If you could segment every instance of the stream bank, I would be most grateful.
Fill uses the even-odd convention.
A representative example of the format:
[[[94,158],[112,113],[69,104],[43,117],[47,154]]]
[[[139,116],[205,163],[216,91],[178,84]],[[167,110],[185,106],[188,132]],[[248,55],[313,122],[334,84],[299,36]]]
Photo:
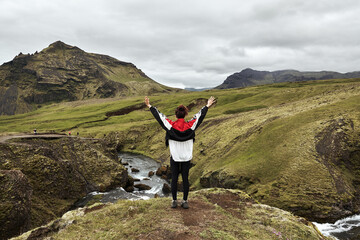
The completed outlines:
[[[119,152],[118,156],[127,169],[129,175],[135,180],[134,185],[140,184],[145,185],[151,188],[148,190],[141,190],[135,187],[133,192],[127,192],[123,187],[119,187],[115,189],[111,190],[107,192],[101,192],[95,191],[90,193],[84,198],[79,201],[75,204],[75,207],[82,207],[86,205],[89,205],[97,201],[104,203],[111,202],[111,203],[115,202],[120,199],[130,199],[132,200],[147,199],[155,197],[161,197],[165,196],[162,189],[164,184],[170,184],[166,180],[155,174],[149,177],[149,171],[155,173],[161,164],[152,159],[148,157],[143,155],[125,152]]]

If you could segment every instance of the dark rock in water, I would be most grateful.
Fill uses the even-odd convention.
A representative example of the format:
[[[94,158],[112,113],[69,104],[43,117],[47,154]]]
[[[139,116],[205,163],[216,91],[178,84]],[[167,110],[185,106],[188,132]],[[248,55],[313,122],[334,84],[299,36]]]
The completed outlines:
[[[32,193],[32,189],[26,176],[19,170],[0,170],[0,239],[7,239],[11,237],[19,234],[29,229],[30,225],[31,197]]]
[[[140,181],[140,179],[138,178],[133,178],[134,183],[135,182]]]
[[[168,184],[164,183],[162,189],[162,190],[164,194],[168,194],[171,193],[171,188]]]
[[[167,166],[162,166],[157,169],[156,174],[158,176],[162,177],[164,179],[171,179],[171,171],[170,167],[166,165]]]
[[[151,180],[148,178],[143,178],[143,180]]]
[[[128,162],[124,162],[124,163],[121,164],[125,166],[129,165],[129,163]]]
[[[125,189],[126,192],[133,192],[134,190],[134,186],[127,186]]]
[[[131,168],[131,172],[139,172],[139,169],[133,168]]]
[[[150,190],[151,188],[151,187],[145,184],[135,184],[134,187],[138,188],[140,190]]]
[[[151,177],[155,174],[154,171],[150,171],[148,174],[149,177]]]
[[[161,175],[166,174],[167,168],[166,166],[162,166],[158,168],[156,172],[157,177],[158,176],[163,176]]]
[[[133,186],[134,184],[134,178],[132,176],[128,175],[128,179],[126,185],[127,186]]]

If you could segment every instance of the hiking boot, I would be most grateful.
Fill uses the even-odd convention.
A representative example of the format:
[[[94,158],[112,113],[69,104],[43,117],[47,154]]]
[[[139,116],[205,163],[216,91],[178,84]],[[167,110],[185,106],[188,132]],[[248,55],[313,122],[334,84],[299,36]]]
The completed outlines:
[[[173,200],[172,203],[171,208],[176,208],[177,206],[177,200]]]
[[[182,208],[186,209],[190,208],[189,207],[187,199],[186,201],[184,200],[181,205]]]

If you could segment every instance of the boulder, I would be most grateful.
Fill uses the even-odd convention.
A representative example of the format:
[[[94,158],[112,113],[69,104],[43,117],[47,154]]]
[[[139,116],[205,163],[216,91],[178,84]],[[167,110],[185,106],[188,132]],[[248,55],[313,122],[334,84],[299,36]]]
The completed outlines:
[[[131,172],[139,172],[140,170],[135,168],[131,168]]]
[[[172,193],[171,192],[171,187],[166,183],[164,183],[162,189],[163,193],[166,194]]]
[[[163,179],[171,179],[171,170],[169,166],[167,164],[166,166],[162,166],[157,169],[156,174],[156,175],[161,177],[164,176]]]
[[[141,191],[142,190],[150,190],[151,188],[151,187],[145,184],[136,184],[133,186],[137,188]]]
[[[148,176],[149,177],[151,177],[155,174],[154,171],[149,171]]]
[[[127,186],[125,189],[126,192],[133,192],[134,190],[134,186]]]

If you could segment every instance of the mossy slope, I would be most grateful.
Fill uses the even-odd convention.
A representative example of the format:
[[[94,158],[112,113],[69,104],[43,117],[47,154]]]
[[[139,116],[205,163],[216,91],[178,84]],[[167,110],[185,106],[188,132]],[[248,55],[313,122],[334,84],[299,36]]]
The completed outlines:
[[[257,203],[246,194],[237,190],[213,189],[207,189],[190,193],[190,209],[186,210],[180,208],[170,209],[170,198],[159,198],[135,201],[121,200],[114,204],[104,205],[98,205],[68,213],[61,219],[51,223],[47,226],[29,232],[15,239],[31,239],[35,237],[51,237],[51,239],[248,239],[325,239],[311,223],[304,219],[293,215],[285,211]]]
[[[197,165],[189,171],[193,188],[212,187],[238,188],[244,190],[263,203],[289,210],[295,213],[317,221],[331,221],[360,211],[359,195],[360,165],[360,111],[359,107],[360,97],[360,85],[358,81],[339,81],[295,83],[249,88],[222,92],[214,91],[203,94],[205,98],[212,94],[218,98],[218,104],[214,109],[210,109],[207,118],[197,132],[193,162]],[[144,126],[135,127],[118,135],[118,145],[126,150],[133,150],[150,155],[168,165],[169,154],[163,143],[164,134],[155,123]],[[153,104],[166,114],[171,114],[168,103],[163,100]],[[223,114],[250,106],[259,106],[264,104],[268,107],[232,114]]]
[[[110,151],[107,145],[98,140],[86,140],[78,138],[65,138],[58,139],[19,139],[14,143],[0,144],[0,170],[7,172],[17,170],[24,180],[14,180],[16,187],[10,188],[6,177],[0,177],[0,188],[4,190],[2,193],[2,202],[0,206],[2,213],[9,208],[14,210],[25,207],[17,207],[21,202],[25,202],[26,211],[21,213],[27,216],[22,220],[26,222],[19,226],[16,221],[12,221],[12,214],[1,214],[0,222],[3,227],[10,221],[10,223],[7,229],[1,229],[2,233],[9,232],[10,228],[14,234],[46,223],[55,218],[60,216],[71,208],[75,202],[83,197],[88,193],[92,191],[103,191],[111,189],[115,187],[125,187],[127,183],[128,179],[127,171],[121,164],[113,147]],[[15,189],[27,189],[31,192],[24,197],[19,197]]]

